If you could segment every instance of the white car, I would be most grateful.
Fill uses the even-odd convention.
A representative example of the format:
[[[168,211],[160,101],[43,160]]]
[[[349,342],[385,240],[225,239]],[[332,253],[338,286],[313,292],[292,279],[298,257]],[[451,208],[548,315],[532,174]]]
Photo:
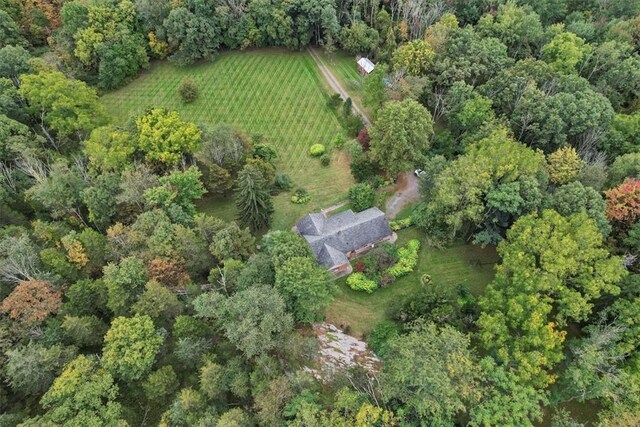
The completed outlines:
[[[423,170],[418,168],[414,170],[414,175],[417,177],[421,177],[427,173]]]

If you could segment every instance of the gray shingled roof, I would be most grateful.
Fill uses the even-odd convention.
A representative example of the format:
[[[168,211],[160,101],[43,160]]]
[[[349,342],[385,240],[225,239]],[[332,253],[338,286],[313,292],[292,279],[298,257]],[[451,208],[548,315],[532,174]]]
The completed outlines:
[[[319,263],[330,268],[348,262],[346,253],[379,241],[392,234],[389,224],[382,211],[374,207],[358,213],[349,210],[327,218],[323,214],[313,213],[308,215],[298,222],[297,227],[298,231],[308,242]]]

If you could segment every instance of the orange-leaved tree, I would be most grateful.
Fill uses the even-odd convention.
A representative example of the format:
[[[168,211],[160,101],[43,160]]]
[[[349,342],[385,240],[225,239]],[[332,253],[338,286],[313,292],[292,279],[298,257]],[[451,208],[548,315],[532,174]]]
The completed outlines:
[[[20,283],[15,288],[3,301],[0,310],[9,315],[9,317],[27,326],[34,326],[46,319],[49,315],[58,311],[62,303],[62,297],[59,291],[55,290],[49,282],[38,280],[28,280]]]
[[[607,200],[606,216],[612,221],[615,221],[624,226],[634,224],[640,217],[640,180],[635,178],[627,178],[624,182],[609,191],[605,192]]]

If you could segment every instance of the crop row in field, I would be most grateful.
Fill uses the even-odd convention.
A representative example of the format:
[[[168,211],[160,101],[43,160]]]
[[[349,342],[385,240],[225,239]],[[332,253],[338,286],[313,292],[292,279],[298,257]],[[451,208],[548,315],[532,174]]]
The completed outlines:
[[[351,183],[346,154],[334,150],[331,167],[322,167],[318,160],[308,156],[308,148],[315,143],[328,144],[343,131],[334,113],[326,105],[327,96],[314,62],[307,53],[276,50],[258,50],[254,51],[222,53],[215,61],[190,67],[181,68],[165,62],[156,64],[125,88],[104,95],[102,99],[108,110],[120,123],[150,107],[161,107],[178,111],[184,119],[203,124],[227,123],[236,124],[250,134],[261,134],[276,147],[279,153],[278,170],[290,174],[296,187],[305,187],[312,196],[312,202],[306,206],[291,205],[285,195],[276,198],[274,228],[289,228],[296,218],[315,208],[328,205],[344,197]],[[177,93],[180,83],[187,78],[193,80],[200,91],[196,102],[184,105]],[[217,200],[206,200],[202,208],[215,215]]]

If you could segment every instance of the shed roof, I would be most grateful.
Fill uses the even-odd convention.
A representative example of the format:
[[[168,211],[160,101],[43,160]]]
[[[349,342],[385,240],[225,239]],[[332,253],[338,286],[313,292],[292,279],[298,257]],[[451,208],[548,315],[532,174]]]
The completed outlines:
[[[306,239],[319,263],[330,268],[348,262],[347,253],[379,241],[389,236],[393,233],[383,212],[379,209],[374,207],[358,213],[349,210],[327,218],[323,214],[311,213],[298,222],[297,227],[300,234]]]
[[[367,74],[371,73],[374,69],[375,68],[375,64],[367,58],[365,57],[361,57],[357,62],[357,63]]]

